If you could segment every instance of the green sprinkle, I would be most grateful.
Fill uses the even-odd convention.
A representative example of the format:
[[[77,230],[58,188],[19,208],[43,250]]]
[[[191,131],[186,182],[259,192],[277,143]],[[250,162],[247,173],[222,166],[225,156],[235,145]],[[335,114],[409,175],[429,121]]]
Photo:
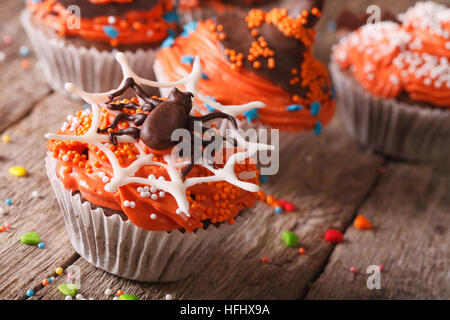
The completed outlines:
[[[291,246],[293,247],[297,245],[299,240],[298,236],[293,233],[294,232],[288,231],[284,231],[282,235],[282,240],[287,244],[285,245]]]
[[[129,294],[122,294],[121,296],[120,294],[119,300],[138,300],[140,299],[136,296]]]
[[[21,236],[21,242],[28,245],[36,245],[40,243],[40,235],[34,232],[30,232],[25,234]]]
[[[73,297],[77,295],[78,289],[76,285],[74,284],[61,284],[57,286],[59,287],[58,288],[61,293],[66,296],[71,296]]]

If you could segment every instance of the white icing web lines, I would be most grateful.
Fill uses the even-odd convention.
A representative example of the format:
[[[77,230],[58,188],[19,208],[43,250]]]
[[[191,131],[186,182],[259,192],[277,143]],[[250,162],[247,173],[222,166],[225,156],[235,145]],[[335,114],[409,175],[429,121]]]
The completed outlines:
[[[108,192],[116,192],[119,187],[133,183],[154,187],[172,195],[176,201],[180,210],[176,210],[178,214],[185,213],[189,218],[189,203],[186,196],[186,190],[193,185],[210,182],[224,181],[250,192],[259,192],[259,185],[239,180],[235,173],[235,165],[244,161],[248,158],[255,156],[258,151],[275,150],[274,146],[246,141],[236,130],[230,130],[231,137],[236,140],[238,150],[242,150],[231,155],[227,160],[223,168],[214,168],[204,162],[195,164],[205,167],[214,175],[203,177],[196,177],[183,179],[181,167],[185,166],[186,162],[175,162],[171,154],[163,156],[166,163],[152,160],[155,155],[145,153],[137,140],[129,136],[118,136],[118,143],[131,143],[135,145],[139,152],[136,160],[127,167],[122,167],[114,153],[108,148],[109,140],[108,135],[97,133],[97,129],[100,125],[101,119],[101,106],[105,107],[111,94],[118,90],[114,90],[104,93],[88,93],[78,88],[73,83],[67,83],[65,87],[69,91],[78,95],[92,106],[92,121],[89,129],[84,135],[65,135],[46,133],[45,138],[66,141],[79,141],[95,146],[105,154],[111,165],[113,172],[111,179],[103,188]],[[119,88],[123,86],[127,78],[133,78],[137,84],[163,88],[175,87],[181,85],[185,85],[186,90],[205,103],[220,111],[234,116],[255,108],[265,107],[261,102],[251,102],[243,105],[225,106],[198,93],[196,87],[202,73],[199,56],[195,59],[192,72],[185,78],[175,82],[169,82],[159,83],[138,77],[130,68],[123,53],[117,53],[116,58],[122,67],[124,78]],[[171,180],[159,179],[153,176],[145,177],[136,177],[135,173],[142,167],[147,165],[154,165],[164,167]]]

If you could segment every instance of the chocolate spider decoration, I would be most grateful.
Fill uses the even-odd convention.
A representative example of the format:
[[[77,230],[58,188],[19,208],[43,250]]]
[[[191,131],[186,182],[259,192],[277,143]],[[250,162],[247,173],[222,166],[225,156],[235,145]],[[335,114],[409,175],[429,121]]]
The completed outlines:
[[[174,146],[181,141],[172,141],[171,137],[173,132],[178,129],[186,129],[190,132],[191,156],[189,165],[184,168],[183,173],[183,179],[191,171],[195,163],[194,154],[194,149],[198,138],[193,134],[195,121],[208,121],[216,119],[227,119],[231,121],[236,129],[237,127],[236,120],[231,116],[222,112],[214,112],[200,117],[191,116],[192,102],[193,95],[189,92],[185,93],[174,87],[170,93],[166,101],[149,97],[141,87],[135,82],[133,78],[128,78],[122,88],[110,95],[110,99],[107,104],[109,109],[114,110],[121,110],[124,108],[135,109],[142,109],[143,112],[132,115],[120,112],[114,119],[111,125],[103,129],[97,128],[98,133],[108,133],[110,141],[113,145],[118,145],[117,136],[128,135],[140,140],[147,146],[153,149],[160,150],[164,150]],[[135,103],[117,104],[110,103],[115,99],[120,96],[129,88],[133,89],[139,98],[143,101],[142,106]],[[111,130],[116,128],[120,122],[125,120],[132,122],[137,126],[115,131]],[[203,147],[206,147],[215,141],[215,136],[209,141],[201,141]],[[210,128],[202,127],[202,134]]]

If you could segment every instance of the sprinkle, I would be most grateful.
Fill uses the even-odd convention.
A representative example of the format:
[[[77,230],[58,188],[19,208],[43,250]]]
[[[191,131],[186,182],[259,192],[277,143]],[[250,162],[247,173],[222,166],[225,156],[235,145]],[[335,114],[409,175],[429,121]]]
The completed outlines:
[[[126,207],[130,207],[130,201],[126,200],[123,202],[123,206]]]
[[[113,298],[116,300],[118,299],[119,300],[139,300],[139,297],[135,296],[136,295],[126,294],[122,294],[118,297]]]
[[[57,275],[61,275],[63,273],[63,269],[61,267],[57,267],[55,270],[55,272]]]
[[[30,60],[24,59],[21,61],[21,65],[22,69],[28,69],[30,66],[30,62],[28,61]]]
[[[8,197],[5,201],[5,204],[9,206],[12,205],[12,200],[9,198]]]
[[[3,135],[2,138],[2,140],[5,144],[10,142],[11,140],[9,135]]]
[[[27,173],[26,169],[23,167],[19,166],[15,166],[8,169],[8,172],[12,175],[18,177],[22,177],[26,175]]]
[[[167,12],[163,15],[163,19],[167,22],[171,23],[172,22],[177,22],[179,21],[179,17],[178,13],[174,10]]]
[[[113,293],[112,289],[108,288],[106,290],[105,288],[104,294],[108,296],[111,296]]]
[[[41,242],[38,244],[38,248],[40,249],[44,249],[46,244],[44,243],[46,242]]]
[[[383,271],[384,269],[384,265],[380,265],[378,266],[380,271]]]
[[[120,297],[114,297],[113,300],[120,300]]]
[[[306,253],[306,249],[302,247],[298,249],[298,253],[301,255],[305,254]]]
[[[40,191],[35,190],[31,193],[31,197],[34,198],[39,198],[40,197],[39,192]]]
[[[82,294],[76,294],[75,298],[77,299],[75,300],[83,300],[84,298]]]
[[[22,45],[19,50],[20,55],[24,57],[28,57],[30,53],[30,51],[28,47],[29,46],[23,45]]]
[[[119,33],[119,32],[114,26],[110,26],[111,25],[107,26],[103,26],[103,30],[106,35],[113,39],[116,39]]]
[[[321,107],[321,104],[319,102],[315,101],[311,104],[311,115],[316,116],[318,115]]]
[[[0,62],[4,61],[6,58],[6,54],[4,52],[0,51]]]
[[[289,111],[293,112],[298,111],[303,109],[303,106],[301,105],[295,104],[293,104],[288,106],[285,108]]]
[[[176,209],[176,214],[180,215],[182,212],[183,211],[179,208]]]
[[[296,210],[296,208],[294,204],[288,201],[280,199],[278,202],[282,208],[282,209],[286,211],[291,212]]]
[[[195,57],[191,56],[185,55],[187,56],[182,56],[181,59],[181,63],[183,64],[190,65],[194,62],[194,58]]]
[[[318,136],[322,133],[322,123],[319,121],[318,120],[315,124],[314,129],[315,134]]]
[[[65,300],[73,300],[73,297],[69,295],[68,294],[65,298]]]
[[[44,279],[41,284],[44,286],[46,286],[50,284],[50,281],[48,279]]]
[[[165,299],[166,300],[173,300],[173,296],[170,294],[166,294]]]
[[[326,241],[335,243],[339,243],[343,241],[343,235],[340,231],[333,229],[328,229],[325,233],[324,238]]]
[[[78,289],[76,285],[74,284],[60,284],[59,286],[58,284],[58,289],[63,295],[68,296],[75,297],[76,295],[76,299],[79,300],[77,295]]]
[[[264,263],[267,263],[269,260],[267,256],[265,256],[260,260]]]
[[[153,213],[153,214],[150,215],[150,217],[152,220],[156,220],[157,219],[157,215]]]
[[[6,211],[4,208],[0,207],[0,214],[4,214]]]
[[[259,111],[255,108],[248,111],[243,114],[246,118],[248,122],[252,122],[253,120],[258,118],[259,117],[258,112]]]
[[[210,79],[206,74],[202,72],[201,78],[205,80],[209,80]]]
[[[293,247],[297,245],[299,241],[299,237],[297,235],[290,231],[284,231],[282,235],[282,240],[287,244],[285,245],[291,246]]]
[[[0,232],[5,232],[7,229],[5,225],[1,225],[0,228]]]
[[[445,48],[450,51],[450,41],[447,41],[445,44]]]
[[[266,176],[261,175],[259,178],[259,180],[261,184],[265,183],[270,179]]]
[[[159,191],[159,197],[161,198],[165,197],[165,192],[161,191],[160,193]]]
[[[9,35],[7,35],[3,37],[3,43],[7,45],[8,45],[12,43],[12,37]]]
[[[36,245],[40,243],[40,236],[38,233],[34,232],[30,232],[22,235],[21,240],[22,243],[29,245]]]
[[[278,207],[275,207],[274,212],[278,214],[280,214],[282,212],[282,208],[280,206],[276,206]]]
[[[183,31],[180,36],[186,38],[191,33],[195,31],[197,27],[198,23],[195,21],[191,21],[183,26]]]
[[[7,230],[11,228],[11,226],[8,222],[7,224],[6,222],[5,227]]]
[[[365,217],[363,215],[359,215],[355,218],[354,223],[354,227],[361,230],[368,230],[372,229],[372,225],[370,221]]]
[[[26,291],[26,296],[30,297],[34,296],[34,291],[31,289],[30,289]]]
[[[356,267],[352,266],[349,271],[353,274],[357,273],[357,271]]]
[[[161,45],[161,48],[171,48],[175,42],[175,38],[171,36],[169,36],[169,37],[165,39]]]
[[[121,296],[123,293],[123,291],[119,289],[119,290],[116,291],[116,296]]]
[[[109,16],[107,20],[109,24],[115,24],[116,22],[116,17],[112,16]]]

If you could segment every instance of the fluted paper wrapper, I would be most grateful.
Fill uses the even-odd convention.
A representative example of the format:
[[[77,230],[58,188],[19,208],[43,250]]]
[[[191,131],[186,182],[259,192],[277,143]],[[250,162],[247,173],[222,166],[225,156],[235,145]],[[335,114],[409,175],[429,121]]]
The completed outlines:
[[[366,91],[350,76],[343,73],[336,62],[332,62],[329,67],[336,91],[341,116],[348,134],[355,139],[363,146],[369,149],[400,160],[423,161],[435,159],[448,154],[450,150],[449,144],[450,140],[450,110],[425,108],[417,105],[411,105],[391,99],[384,99],[378,98]]]
[[[183,233],[178,230],[174,230],[170,232],[160,231],[150,231],[137,227],[129,221],[123,221],[117,214],[107,217],[101,208],[92,209],[88,201],[83,202],[79,194],[73,194],[70,190],[65,188],[56,173],[56,161],[49,153],[45,159],[47,174],[61,209],[71,242],[74,248],[82,257],[95,266],[108,272],[125,278],[148,282],[170,282],[185,278],[201,270],[202,266],[206,265],[212,257],[211,253],[220,248],[221,243],[247,219],[244,211],[236,219],[233,225],[223,223],[216,227],[211,224],[208,228],[197,230],[193,233]]]
[[[42,69],[46,79],[52,89],[69,96],[74,99],[79,99],[78,97],[69,93],[64,87],[65,83],[71,82],[83,90],[89,92],[106,92],[119,86],[123,78],[122,70],[119,64],[115,59],[116,50],[108,51],[100,51],[95,48],[76,47],[63,39],[52,38],[50,39],[40,30],[34,26],[31,20],[32,13],[28,10],[24,10],[21,15],[21,22],[28,36],[37,55]],[[155,49],[139,49],[135,52],[129,51],[124,52],[128,60],[130,67],[138,73],[141,77],[149,79],[154,79],[153,68],[153,61],[156,51]]]

